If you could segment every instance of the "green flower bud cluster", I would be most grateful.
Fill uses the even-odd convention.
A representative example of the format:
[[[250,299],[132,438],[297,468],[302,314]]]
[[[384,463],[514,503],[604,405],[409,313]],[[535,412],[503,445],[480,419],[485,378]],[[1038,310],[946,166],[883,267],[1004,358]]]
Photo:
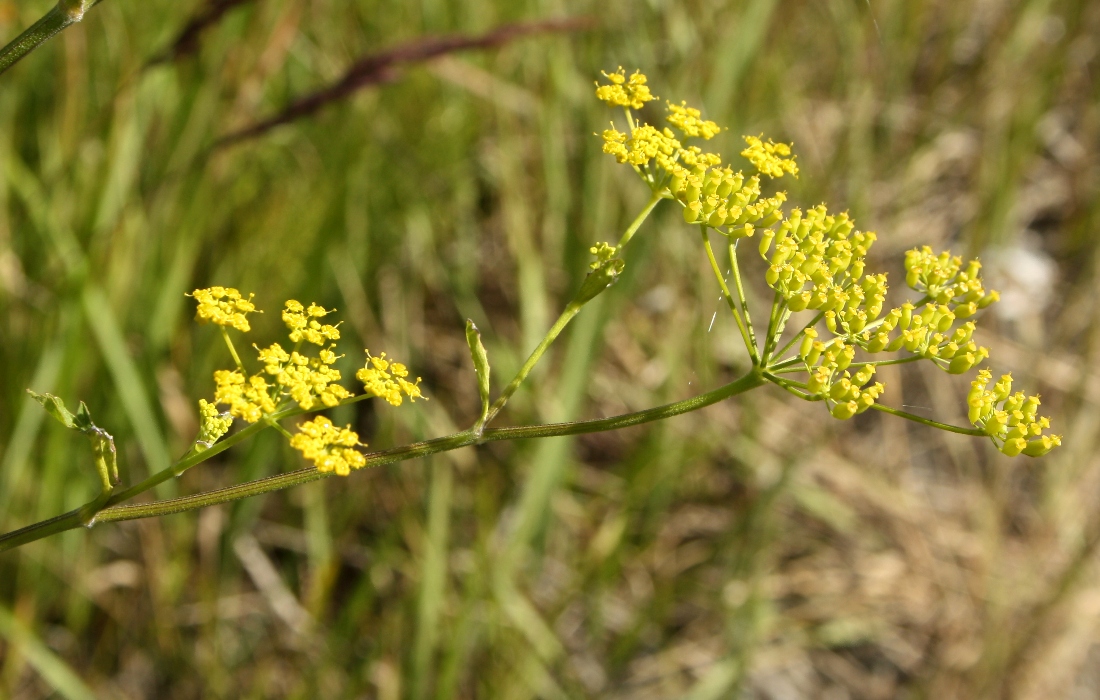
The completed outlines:
[[[950,307],[944,304],[927,303],[918,314],[914,305],[906,301],[901,307],[890,310],[878,325],[854,336],[853,341],[869,352],[895,352],[903,349],[931,360],[951,374],[963,374],[989,357],[988,348],[977,346],[972,339],[976,324],[971,320],[952,331],[956,316]],[[826,325],[836,334],[845,335],[841,322],[832,311],[825,314]],[[900,333],[891,339],[890,335],[896,329]]]
[[[618,253],[618,248],[606,242],[601,242],[596,245],[591,247],[588,251],[596,258],[594,262],[590,263],[589,267],[594,270],[599,268],[605,263],[611,260]]]
[[[194,443],[194,448],[196,452],[204,451],[209,448],[230,429],[233,419],[229,412],[223,413],[219,412],[214,404],[208,402],[204,399],[200,399],[199,404],[200,426],[199,434]]]
[[[1061,444],[1061,435],[1043,435],[1043,431],[1050,427],[1049,418],[1036,415],[1040,400],[1038,396],[1029,396],[1021,391],[1011,394],[1012,378],[1010,374],[1004,374],[992,388],[987,388],[993,376],[990,371],[983,369],[972,383],[968,395],[969,421],[990,436],[1001,452],[1008,456],[1025,455],[1035,457],[1043,455]]]
[[[855,346],[845,343],[844,338],[835,338],[827,344],[817,340],[816,330],[806,329],[799,353],[806,363],[809,376],[806,386],[810,395],[826,401],[833,416],[841,420],[845,420],[870,408],[886,389],[883,383],[877,382],[869,387],[865,387],[875,374],[875,365],[863,365],[853,374],[847,371],[855,356]]]
[[[984,289],[980,275],[981,263],[977,260],[972,260],[963,269],[961,257],[951,255],[945,251],[936,256],[929,246],[907,251],[905,258],[906,280],[909,287],[924,294],[938,304],[953,304],[953,312],[958,319],[967,318],[999,299],[998,292]]]
[[[781,294],[791,311],[811,310],[834,311],[842,321],[860,329],[878,317],[886,292],[885,275],[872,276],[861,282],[865,265],[865,254],[876,239],[875,233],[855,231],[853,223],[846,213],[831,216],[823,204],[804,213],[797,208],[774,230],[764,232],[759,247],[760,254],[771,264],[765,275],[767,284]]]

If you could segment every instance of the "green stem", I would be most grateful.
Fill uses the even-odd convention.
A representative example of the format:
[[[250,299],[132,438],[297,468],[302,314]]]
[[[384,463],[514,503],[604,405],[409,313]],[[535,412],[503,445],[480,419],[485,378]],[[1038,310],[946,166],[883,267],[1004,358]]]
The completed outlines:
[[[57,4],[29,28],[0,50],[0,73],[4,72],[40,45],[69,26],[81,20],[85,10],[95,3],[90,2],[86,4],[80,0],[60,0]]]
[[[225,326],[219,325],[219,330],[223,338],[238,369],[247,380],[248,375],[238,354]]]
[[[975,428],[964,428],[943,423],[922,417],[903,411],[876,403],[870,408],[886,413],[910,420],[924,425],[959,434],[981,437],[989,437],[983,430]]]
[[[584,305],[571,301],[511,381],[490,408],[484,419],[478,422],[478,428],[488,424],[500,411],[526,378],[552,343]]]
[[[193,496],[145,504],[118,506],[114,504],[139,493],[172,476],[172,469],[166,470],[129,489],[52,519],[0,536],[0,551],[5,551],[57,533],[97,523],[152,517],[196,509],[262,494],[314,481],[332,475],[307,468]],[[759,372],[754,371],[727,385],[698,396],[646,410],[603,419],[566,423],[486,430],[479,436],[472,430],[367,455],[367,467],[374,467],[491,441],[550,437],[607,431],[663,419],[705,407],[760,386],[766,381]],[[202,453],[202,458],[221,451],[268,426],[258,422]],[[282,417],[305,412],[300,409],[288,409],[276,415]]]
[[[551,345],[586,302],[575,302],[570,302],[551,328],[495,402],[490,407],[486,415],[476,423],[473,429],[475,433],[483,430],[503,408]],[[656,206],[664,197],[659,193],[653,193],[648,203],[630,224],[621,237],[616,247],[620,251],[632,238]]]
[[[739,301],[751,342],[751,347],[754,352],[757,348],[757,341],[754,330],[740,273],[737,252],[737,243],[734,241],[729,244],[729,254],[735,286],[738,293]],[[754,353],[754,360],[757,356]]]
[[[810,322],[803,327],[802,331],[796,334],[792,338],[782,349],[775,353],[775,356],[782,357],[794,345],[806,330],[815,326],[824,318],[825,312],[819,312]]]
[[[656,206],[664,197],[660,192],[654,192],[647,204],[628,227],[621,237],[616,247],[619,252],[624,246],[627,245],[637,231]]]
[[[709,239],[708,228],[707,224],[700,224],[700,231],[706,253],[714,274],[719,284],[725,299],[733,315],[746,347],[755,366],[760,364],[756,346],[752,341],[745,324],[738,310],[737,305],[726,283],[715,256]]]

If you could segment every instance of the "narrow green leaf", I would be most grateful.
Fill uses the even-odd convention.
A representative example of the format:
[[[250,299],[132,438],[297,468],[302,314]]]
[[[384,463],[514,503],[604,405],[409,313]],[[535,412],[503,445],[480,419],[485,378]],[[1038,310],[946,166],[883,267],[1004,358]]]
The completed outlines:
[[[27,393],[42,405],[47,412],[69,429],[82,430],[76,423],[76,416],[67,410],[62,399],[49,393],[39,394],[27,388]],[[83,401],[80,408],[84,408]]]
[[[484,422],[489,410],[490,376],[490,368],[487,353],[482,343],[480,333],[473,321],[468,319],[466,325],[466,337],[478,379],[478,384],[481,403],[481,410],[479,422]]]
[[[116,452],[113,436],[95,425],[91,419],[90,412],[82,400],[75,415],[66,408],[62,399],[49,393],[39,394],[29,389],[26,391],[44,407],[47,412],[68,428],[79,432],[87,436],[91,442],[96,469],[104,491],[109,492],[119,480]]]
[[[95,700],[96,695],[81,679],[65,661],[59,657],[30,630],[19,621],[7,608],[0,606],[0,637],[4,638],[14,647],[18,649],[26,660],[57,693],[70,700]]]

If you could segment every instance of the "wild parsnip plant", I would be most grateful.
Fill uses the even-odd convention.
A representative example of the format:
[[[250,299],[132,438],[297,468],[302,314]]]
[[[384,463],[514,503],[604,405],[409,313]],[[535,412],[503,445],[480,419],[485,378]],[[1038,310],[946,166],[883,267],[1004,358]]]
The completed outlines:
[[[62,423],[91,437],[103,492],[81,508],[0,537],[1,551],[62,531],[103,522],[152,517],[233,501],[334,475],[497,440],[546,437],[605,431],[657,420],[695,410],[770,383],[806,401],[821,402],[836,419],[846,420],[871,408],[950,432],[988,438],[1005,455],[1041,456],[1060,444],[1061,437],[1048,433],[1049,419],[1038,415],[1039,397],[1013,391],[1010,374],[994,382],[990,370],[980,369],[968,395],[970,428],[946,424],[880,404],[886,385],[873,381],[877,367],[925,360],[952,374],[968,373],[989,357],[989,350],[974,343],[975,315],[999,298],[983,286],[980,264],[922,247],[905,255],[906,284],[918,297],[886,311],[887,276],[866,271],[866,256],[877,235],[859,231],[846,213],[831,214],[825,205],[784,211],[786,192],[764,193],[765,182],[799,173],[790,145],[749,135],[740,154],[752,166],[749,174],[725,164],[720,155],[686,143],[693,139],[710,140],[723,129],[686,103],[666,103],[668,127],[645,124],[637,113],[655,99],[642,72],[627,75],[621,68],[596,87],[597,98],[624,111],[625,131],[614,125],[602,132],[603,151],[631,167],[652,193],[647,203],[614,245],[605,241],[590,248],[595,259],[579,290],[513,378],[491,404],[490,362],[475,324],[467,321],[466,337],[477,378],[481,410],[472,427],[452,435],[367,454],[357,433],[320,415],[288,427],[288,419],[372,398],[396,406],[425,397],[405,365],[369,351],[355,377],[363,389],[357,393],[345,387],[336,364],[340,325],[325,322],[333,310],[288,299],[280,315],[288,330],[289,352],[278,343],[255,348],[256,360],[244,362],[233,337],[251,331],[250,314],[259,313],[252,296],[224,286],[194,290],[197,322],[217,325],[233,364],[214,373],[212,401],[199,400],[200,431],[189,451],[172,466],[126,489],[118,490],[113,438],[93,423],[84,404],[74,416],[55,395],[33,395]],[[624,269],[623,252],[657,205],[667,200],[680,205],[685,223],[694,229],[750,358],[752,368],[742,377],[717,389],[674,403],[604,419],[506,428],[488,427],[571,320],[592,300],[613,284]],[[269,427],[281,433],[311,467],[196,495],[136,505],[121,504]],[[753,322],[738,259],[741,241],[756,237],[755,251],[768,263],[764,279],[774,294],[762,335]],[[726,279],[713,243],[715,236],[725,244],[731,280]],[[248,424],[227,438],[235,419]]]

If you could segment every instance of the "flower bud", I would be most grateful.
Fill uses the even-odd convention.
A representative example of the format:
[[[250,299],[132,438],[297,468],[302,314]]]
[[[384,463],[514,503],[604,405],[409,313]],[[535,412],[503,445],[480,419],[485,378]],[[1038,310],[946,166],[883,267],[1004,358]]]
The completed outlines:
[[[835,404],[830,412],[834,417],[840,420],[845,420],[849,419],[857,413],[859,406],[856,402],[852,401]]]
[[[1000,451],[1007,456],[1013,457],[1019,455],[1027,446],[1027,442],[1021,438],[1014,438],[1006,441],[1000,448]]]
[[[686,223],[691,224],[698,222],[702,215],[702,204],[697,200],[692,200],[684,207],[683,214],[683,218]]]
[[[855,346],[845,346],[837,359],[837,368],[840,370],[845,370],[851,363],[855,356]]]
[[[1036,457],[1041,456],[1045,454],[1055,447],[1060,446],[1061,442],[1061,437],[1056,435],[1044,436],[1028,441],[1027,445],[1021,452],[1027,456]]]

